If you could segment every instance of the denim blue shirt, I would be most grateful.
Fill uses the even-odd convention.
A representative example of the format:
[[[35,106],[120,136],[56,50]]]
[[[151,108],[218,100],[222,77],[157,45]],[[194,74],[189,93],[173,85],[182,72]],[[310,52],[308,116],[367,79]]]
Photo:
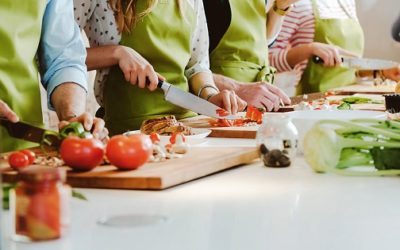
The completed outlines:
[[[48,105],[50,109],[54,109],[51,103],[51,95],[57,86],[67,82],[72,82],[78,84],[87,91],[87,70],[85,62],[86,58],[86,50],[80,32],[80,30],[74,19],[73,4],[73,0],[47,0],[47,4],[43,18],[41,36],[38,54],[39,58],[39,65],[41,76],[41,81],[47,92]]]

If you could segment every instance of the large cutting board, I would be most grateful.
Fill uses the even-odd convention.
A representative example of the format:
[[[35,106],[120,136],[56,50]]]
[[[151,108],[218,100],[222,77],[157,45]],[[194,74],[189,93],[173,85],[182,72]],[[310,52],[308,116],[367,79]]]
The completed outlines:
[[[372,94],[387,94],[394,93],[395,89],[395,85],[381,85],[375,86],[371,83],[361,83],[359,84],[351,85],[333,89],[336,93],[343,94],[353,94],[357,93]]]
[[[67,181],[72,187],[93,188],[135,189],[160,190],[177,185],[209,175],[224,170],[251,162],[259,156],[256,148],[242,147],[197,147],[192,149],[182,158],[169,160],[157,163],[149,163],[136,170],[128,171],[119,171],[113,166],[100,166],[89,172],[68,172]],[[17,177],[16,172],[10,171],[6,171],[2,173],[4,182],[15,182]]]
[[[256,135],[259,125],[254,126],[232,127],[215,127],[211,126],[209,122],[211,118],[201,115],[191,118],[181,120],[184,124],[194,128],[206,128],[211,130],[209,137],[226,138],[234,138],[251,139],[255,139]],[[244,113],[240,113],[241,116],[244,116]]]

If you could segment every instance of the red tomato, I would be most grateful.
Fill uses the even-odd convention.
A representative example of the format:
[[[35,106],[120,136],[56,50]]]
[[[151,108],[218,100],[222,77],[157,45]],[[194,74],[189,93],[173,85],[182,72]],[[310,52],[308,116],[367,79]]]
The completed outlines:
[[[29,160],[28,156],[21,152],[15,152],[11,154],[8,159],[9,165],[15,170],[20,170],[29,165]]]
[[[158,133],[154,132],[150,134],[150,138],[153,144],[154,143],[160,142],[160,135]]]
[[[65,164],[73,168],[74,169],[83,171],[90,170],[101,164],[104,156],[104,146],[99,140],[91,138],[89,139],[82,139],[77,137],[71,136],[64,139],[61,145],[60,150],[61,158],[64,160]]]
[[[131,170],[136,169],[142,165],[147,162],[152,153],[152,143],[149,137],[144,135],[138,134],[128,136],[120,135],[115,136],[111,138],[107,145],[106,151],[106,155],[110,163],[114,165],[120,169],[127,170]]]
[[[33,164],[34,160],[36,159],[36,155],[33,151],[26,149],[24,150],[19,151],[23,153],[28,157],[29,160],[29,164]]]

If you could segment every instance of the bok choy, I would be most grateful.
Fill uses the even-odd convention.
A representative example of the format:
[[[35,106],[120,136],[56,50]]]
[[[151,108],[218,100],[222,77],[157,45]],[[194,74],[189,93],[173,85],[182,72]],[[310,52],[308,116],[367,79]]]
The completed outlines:
[[[316,172],[333,172],[348,175],[400,175],[400,122],[394,121],[386,121],[374,119],[358,119],[353,121],[330,120],[323,120],[317,123],[306,135],[303,142],[304,148],[304,153],[306,160]]]

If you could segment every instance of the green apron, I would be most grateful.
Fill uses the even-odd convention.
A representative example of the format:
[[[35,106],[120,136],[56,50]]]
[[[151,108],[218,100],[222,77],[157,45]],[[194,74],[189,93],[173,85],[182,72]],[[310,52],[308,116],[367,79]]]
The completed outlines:
[[[210,64],[212,72],[226,76],[242,82],[252,82],[261,81],[272,82],[273,69],[268,66],[268,48],[266,26],[267,16],[265,6],[265,0],[255,0],[250,2],[242,0],[230,0],[231,10],[232,14],[231,23],[227,31],[217,46],[210,54]]]
[[[357,20],[351,18],[347,19],[321,19],[319,13],[316,0],[312,0],[314,16],[315,18],[315,36],[314,41],[322,43],[335,45],[358,55],[362,57],[364,46],[364,37],[362,28]],[[315,64],[312,60],[309,60],[307,67],[302,77],[298,90],[298,94],[317,92],[322,92],[334,88],[347,85],[354,84],[356,79],[355,70],[342,67],[329,68],[319,64]]]
[[[0,56],[0,99],[7,103],[14,112],[18,115],[21,120],[38,125],[42,125],[43,121],[42,116],[38,72],[36,58],[36,54],[39,44],[41,34],[42,20],[47,2],[46,0],[37,0],[33,1],[19,0],[0,0],[0,15],[3,21],[0,24],[0,39],[1,43]],[[35,146],[34,144],[11,138],[3,127],[0,125],[0,152],[4,152],[24,148]]]
[[[144,57],[154,67],[155,71],[164,76],[169,83],[186,91],[190,91],[188,81],[184,74],[185,69],[191,57],[191,34],[194,29],[196,24],[195,13],[189,4],[185,3],[181,8],[184,8],[182,15],[177,0],[161,0],[152,11],[152,12],[139,21],[132,29],[130,33],[123,33],[120,44],[132,48]],[[105,117],[106,125],[109,130],[111,135],[122,133],[130,130],[138,129],[144,120],[171,114],[180,119],[196,115],[192,112],[173,105],[164,100],[164,94],[162,90],[157,90],[152,92],[147,89],[142,89],[125,81],[124,77],[119,67],[115,66],[111,70],[104,88],[104,99]],[[136,7],[138,13],[145,8],[147,0],[139,0]]]

